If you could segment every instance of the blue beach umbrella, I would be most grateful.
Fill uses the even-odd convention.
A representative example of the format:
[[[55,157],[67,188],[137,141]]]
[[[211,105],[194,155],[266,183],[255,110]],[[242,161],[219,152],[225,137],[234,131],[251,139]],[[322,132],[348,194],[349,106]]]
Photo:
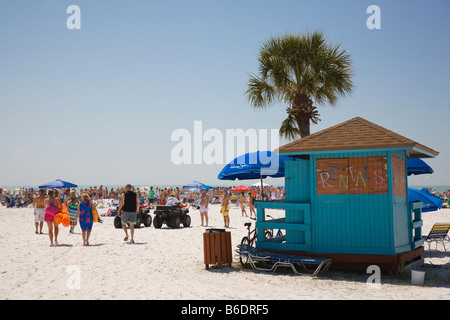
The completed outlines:
[[[200,187],[195,189],[196,190],[192,190],[194,191],[192,192],[201,193],[201,189],[203,189],[203,188],[207,191],[211,190],[210,189],[214,191],[215,191],[215,188],[214,188],[210,186],[204,185]]]
[[[268,177],[284,177],[284,161],[290,161],[297,160],[297,159],[280,155],[271,151],[256,151],[258,152],[249,153],[239,156],[227,164],[218,175],[218,180],[235,180],[262,179]],[[271,160],[277,160],[277,163]]]
[[[271,151],[256,151],[258,152],[249,153],[239,156],[227,164],[218,175],[218,180],[233,180],[237,179],[239,180],[260,179],[261,185],[261,192],[263,192],[263,179],[267,177],[271,177],[273,178],[285,176],[284,165],[284,161],[290,161],[299,160],[299,159],[283,156]]]
[[[408,197],[410,202],[419,201],[421,201],[423,204],[422,212],[434,211],[442,208],[442,200],[438,197],[434,195],[429,193],[427,189],[417,190],[419,189],[408,188]]]
[[[190,183],[183,186],[183,188],[199,188],[205,186],[203,183],[196,181],[194,181]]]
[[[432,174],[434,171],[431,167],[422,160],[420,159],[407,159],[407,172],[408,176],[414,174],[414,175],[427,174]]]
[[[51,189],[54,188],[58,189],[59,188],[76,188],[77,186],[75,184],[58,179],[57,180],[49,182],[43,185],[40,185],[39,188]]]

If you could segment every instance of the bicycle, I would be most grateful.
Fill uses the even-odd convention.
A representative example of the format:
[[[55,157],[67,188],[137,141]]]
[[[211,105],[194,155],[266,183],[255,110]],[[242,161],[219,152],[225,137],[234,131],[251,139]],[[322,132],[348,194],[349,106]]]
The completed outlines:
[[[247,236],[243,237],[241,241],[241,244],[245,244],[251,246],[255,246],[256,240],[257,240],[257,236],[256,227],[251,231],[250,230],[252,223],[248,222],[243,224],[245,225],[243,226],[247,227],[248,232]],[[242,265],[247,264],[248,262],[248,257],[247,257],[240,255],[240,261]],[[269,231],[265,230],[265,238],[268,239],[267,237],[271,235]],[[256,221],[256,218],[249,217],[251,219]]]
[[[265,232],[265,239],[271,239],[273,238],[273,234],[274,230],[272,229],[266,229]],[[282,237],[283,235],[283,231],[282,233],[281,229],[278,229],[278,231],[275,236],[276,237]],[[276,220],[270,215],[265,215],[268,217],[272,219],[272,220]]]

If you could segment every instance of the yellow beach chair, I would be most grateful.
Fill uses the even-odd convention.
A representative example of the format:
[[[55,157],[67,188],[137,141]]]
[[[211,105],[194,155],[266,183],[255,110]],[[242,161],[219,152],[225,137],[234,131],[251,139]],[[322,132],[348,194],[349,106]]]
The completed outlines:
[[[438,223],[434,224],[428,235],[424,240],[428,242],[429,248],[430,251],[431,244],[432,242],[436,242],[436,251],[438,242],[442,242],[442,243],[446,252],[445,241],[450,241],[450,239],[448,235],[448,231],[450,230],[450,223]]]

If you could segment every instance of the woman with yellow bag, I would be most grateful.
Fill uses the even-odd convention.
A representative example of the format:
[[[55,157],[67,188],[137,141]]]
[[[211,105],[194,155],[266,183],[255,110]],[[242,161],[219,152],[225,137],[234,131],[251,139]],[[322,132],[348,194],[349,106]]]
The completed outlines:
[[[77,212],[75,220],[75,226],[79,217],[80,226],[82,230],[83,245],[89,246],[89,238],[92,230],[93,222],[98,222],[98,213],[94,214],[97,212],[88,194],[84,192],[81,196],[81,202],[79,203]]]

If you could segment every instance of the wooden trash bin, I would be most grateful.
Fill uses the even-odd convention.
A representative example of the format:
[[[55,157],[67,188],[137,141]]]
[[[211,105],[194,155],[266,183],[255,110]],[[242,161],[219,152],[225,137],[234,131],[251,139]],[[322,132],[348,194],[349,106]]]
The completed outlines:
[[[222,269],[222,264],[229,264],[231,267],[232,259],[231,236],[231,232],[225,232],[225,229],[207,229],[205,233],[203,233],[204,257],[204,261],[206,269],[208,269],[210,264],[216,264],[218,269]]]

